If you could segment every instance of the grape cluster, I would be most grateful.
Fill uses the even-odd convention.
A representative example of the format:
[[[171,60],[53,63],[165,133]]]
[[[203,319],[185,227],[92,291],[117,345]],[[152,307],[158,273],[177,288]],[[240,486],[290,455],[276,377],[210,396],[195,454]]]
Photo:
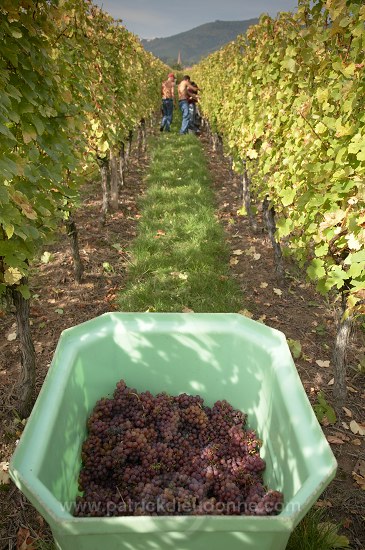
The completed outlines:
[[[88,435],[82,447],[82,466],[79,478],[79,487],[84,496],[77,498],[74,514],[79,516],[180,515],[273,515],[281,511],[284,496],[279,492],[265,489],[262,477],[266,462],[259,455],[261,443],[254,431],[245,428],[246,415],[232,407],[226,400],[218,401],[211,407],[205,406],[202,397],[184,394],[171,396],[163,392],[154,396],[148,391],[140,393],[120,380],[111,399],[103,398],[96,405],[87,423]]]

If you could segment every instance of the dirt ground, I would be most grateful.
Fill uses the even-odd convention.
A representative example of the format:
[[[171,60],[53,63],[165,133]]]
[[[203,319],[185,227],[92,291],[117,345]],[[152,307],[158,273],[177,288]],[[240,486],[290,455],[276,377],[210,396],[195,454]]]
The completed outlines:
[[[41,387],[62,330],[117,308],[115,301],[117,291],[125,286],[129,257],[129,246],[136,234],[139,215],[137,202],[144,189],[143,178],[149,158],[137,158],[136,153],[132,157],[125,187],[122,192],[120,210],[108,219],[105,229],[101,230],[98,223],[101,201],[101,192],[98,183],[86,184],[83,189],[83,206],[75,214],[79,235],[81,255],[86,270],[82,284],[74,283],[71,255],[66,235],[62,234],[58,241],[44,249],[51,254],[47,263],[45,257],[34,265],[31,282],[33,296],[31,310],[32,332],[37,354],[37,393]],[[289,262],[285,264],[287,278],[285,286],[278,285],[275,275],[272,249],[258,214],[258,232],[251,231],[246,217],[236,214],[241,205],[239,176],[232,174],[227,160],[219,153],[213,152],[205,134],[201,138],[211,172],[217,199],[218,215],[226,231],[228,243],[232,251],[231,262],[232,275],[239,280],[246,306],[246,314],[284,332],[287,337],[300,342],[303,353],[296,363],[302,382],[310,400],[314,405],[319,390],[323,391],[327,400],[331,402],[331,380],[333,375],[331,367],[319,366],[316,361],[330,361],[336,326],[336,304],[331,300],[325,300],[305,281],[305,275]],[[341,525],[341,532],[351,539],[351,549],[365,550],[365,494],[353,477],[365,455],[365,438],[346,428],[352,419],[363,424],[365,420],[364,394],[364,375],[349,367],[347,381],[349,389],[347,407],[335,425],[322,427],[326,436],[335,438],[332,448],[339,465],[337,477],[321,497],[320,506],[326,507],[329,515]],[[20,361],[14,315],[1,312],[0,317],[0,463],[8,462],[24,426],[15,413],[16,390]],[[46,543],[52,539],[49,530],[40,516],[12,483],[0,485],[0,550],[35,549],[33,538]],[[364,353],[365,333],[358,326],[353,335],[348,355],[348,365],[356,366]]]

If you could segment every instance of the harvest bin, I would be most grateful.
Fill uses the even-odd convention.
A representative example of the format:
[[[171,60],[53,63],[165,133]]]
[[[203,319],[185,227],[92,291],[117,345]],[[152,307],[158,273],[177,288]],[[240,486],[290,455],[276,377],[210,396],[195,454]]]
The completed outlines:
[[[280,332],[237,314],[109,313],[64,331],[60,338],[51,367],[32,413],[11,462],[10,473],[13,480],[50,525],[58,548],[64,550],[219,550],[284,550],[291,532],[335,475],[336,462],[312,410],[300,381],[284,335]],[[284,492],[285,506],[280,515],[267,517],[229,516],[195,516],[74,518],[72,514],[72,506],[78,493],[78,480],[81,446],[86,434],[86,419],[99,398],[112,394],[116,383],[122,378],[139,391],[200,394],[210,406],[218,399],[227,399],[232,405],[248,414],[248,425],[256,430],[263,441],[261,455],[266,461],[265,481],[271,488]]]

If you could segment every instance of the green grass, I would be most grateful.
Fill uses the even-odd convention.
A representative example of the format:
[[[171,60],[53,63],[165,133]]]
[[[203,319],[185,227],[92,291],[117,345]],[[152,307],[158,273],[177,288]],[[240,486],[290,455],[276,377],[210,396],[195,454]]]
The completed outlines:
[[[196,312],[236,312],[243,307],[240,289],[234,280],[229,277],[228,265],[229,255],[222,228],[217,219],[215,212],[214,196],[208,171],[200,143],[194,135],[179,136],[172,133],[162,135],[152,142],[152,158],[147,180],[147,192],[141,203],[142,218],[139,223],[139,231],[132,248],[132,263],[129,269],[129,281],[125,290],[120,293],[119,304],[122,311],[149,311],[172,312],[189,308]]]
[[[287,545],[286,550],[328,550],[349,548],[349,542],[347,538],[338,534],[338,530],[339,526],[329,522],[325,518],[324,510],[312,508],[295,529],[291,536]]]

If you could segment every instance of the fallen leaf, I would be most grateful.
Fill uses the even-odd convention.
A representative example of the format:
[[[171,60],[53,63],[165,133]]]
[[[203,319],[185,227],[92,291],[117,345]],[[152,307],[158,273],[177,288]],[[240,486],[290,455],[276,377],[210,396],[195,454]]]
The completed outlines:
[[[361,446],[361,440],[357,438],[353,440],[352,439],[351,443],[356,446]]]
[[[30,536],[30,530],[25,528],[21,527],[20,527],[17,534],[17,544],[16,546],[17,550],[36,550],[36,547],[34,546],[35,538]]]
[[[264,303],[264,306],[269,307],[271,307],[271,303]]]
[[[358,485],[360,485],[360,490],[361,488],[364,492],[365,490],[365,477],[360,475],[355,472],[352,472],[352,476]]]
[[[351,430],[354,434],[365,435],[365,427],[360,425],[354,420],[353,419],[350,423],[350,428]]]
[[[341,438],[334,436],[330,436],[332,435],[328,436],[327,435],[327,439],[329,443],[342,445],[344,442]]]
[[[341,422],[342,426],[346,429],[348,430],[350,429],[349,425],[345,422]]]
[[[262,315],[258,318],[258,322],[264,323],[264,322],[266,319],[266,315],[264,314]]]
[[[253,259],[257,261],[258,260],[261,258],[261,254],[257,253],[256,252],[253,256]]]
[[[365,460],[359,459],[355,467],[361,475],[365,477]]]
[[[248,255],[252,256],[252,255],[256,253],[256,251],[255,247],[250,247],[249,249],[245,250],[245,254]]]
[[[268,283],[264,282],[263,282],[261,283],[260,284],[260,288],[266,288],[268,287]]]
[[[273,292],[279,296],[282,296],[283,292],[279,289],[275,288],[273,288]]]
[[[182,310],[183,313],[194,313],[194,310],[191,309],[187,307],[184,307]]]
[[[330,361],[328,360],[325,361],[321,360],[316,360],[316,363],[319,367],[328,368],[330,367]]]
[[[316,508],[329,508],[333,506],[332,502],[328,500],[318,500],[315,505]]]
[[[346,407],[342,407],[342,408],[346,415],[347,416],[351,418],[353,417],[351,416],[353,416],[351,411],[347,408]]]
[[[299,359],[302,353],[302,347],[300,341],[289,338],[287,340],[289,347],[294,359]]]
[[[8,341],[12,341],[16,339],[17,335],[17,333],[16,332],[12,332],[7,335],[7,339]]]
[[[332,378],[328,383],[328,385],[334,385],[334,378]]]
[[[9,484],[10,482],[10,480],[8,470],[9,466],[9,462],[0,462],[0,485],[3,484]]]
[[[339,432],[338,432],[333,435],[337,437],[338,437],[344,441],[350,441],[350,436],[349,438],[346,434]]]
[[[242,255],[244,253],[243,250],[239,249],[235,249],[237,250],[233,250],[232,254],[235,255]]]
[[[229,263],[230,263],[231,266],[239,264],[238,263],[238,259],[236,258],[231,258]]]
[[[249,311],[247,309],[243,309],[243,310],[238,311],[238,313],[246,317],[251,318],[253,317],[253,314]]]

